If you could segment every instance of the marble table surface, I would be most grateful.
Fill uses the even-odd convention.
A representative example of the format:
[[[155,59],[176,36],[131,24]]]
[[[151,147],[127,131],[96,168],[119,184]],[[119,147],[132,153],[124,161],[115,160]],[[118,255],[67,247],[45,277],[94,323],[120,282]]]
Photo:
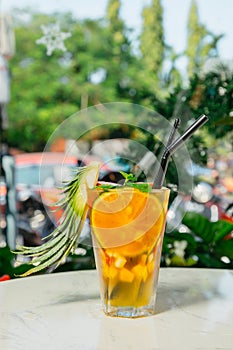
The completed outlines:
[[[95,270],[51,274],[17,279],[0,283],[0,350],[45,350],[77,350],[158,350],[162,349],[177,350],[190,350],[194,349],[209,350],[233,350],[233,271],[227,270],[194,269],[182,268],[162,268],[160,272],[157,302],[157,314],[149,317],[133,319],[113,318],[103,314],[99,294],[97,275]]]

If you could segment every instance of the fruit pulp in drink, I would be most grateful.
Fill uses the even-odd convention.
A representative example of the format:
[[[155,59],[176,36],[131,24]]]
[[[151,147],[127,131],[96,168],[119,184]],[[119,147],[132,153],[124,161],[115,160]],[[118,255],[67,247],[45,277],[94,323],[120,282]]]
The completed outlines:
[[[153,190],[148,193],[135,188],[126,188],[120,187],[100,194],[93,204],[91,211],[91,224],[97,270],[98,270],[101,289],[101,296],[106,309],[107,310],[112,307],[129,307],[137,308],[150,304],[155,297],[159,270],[163,238],[165,222],[165,215],[167,208],[169,194],[169,190],[165,189],[159,190]]]

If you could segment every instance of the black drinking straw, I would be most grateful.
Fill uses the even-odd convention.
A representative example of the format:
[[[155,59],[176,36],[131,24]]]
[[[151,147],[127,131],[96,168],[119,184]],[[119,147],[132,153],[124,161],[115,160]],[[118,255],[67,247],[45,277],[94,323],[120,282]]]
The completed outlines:
[[[174,139],[175,133],[179,126],[181,121],[180,122],[180,118],[176,118],[174,121],[174,123],[169,136],[166,146],[166,149],[171,145]]]
[[[203,114],[187,129],[183,135],[182,135],[172,143],[170,145],[166,146],[162,156],[159,169],[154,181],[153,186],[154,189],[159,189],[162,187],[166,173],[170,156],[181,146],[182,146],[183,142],[189,138],[203,125],[208,121],[208,117],[207,116]]]
[[[178,118],[177,117],[174,121],[174,123],[169,136],[166,146],[167,148],[172,143],[174,139],[175,133],[180,124],[180,119]],[[135,168],[136,171],[134,172],[137,179],[142,172],[142,168],[141,170],[142,164],[147,164],[150,158],[151,158],[151,154],[147,153],[144,156],[136,166],[137,168],[138,166],[138,172]]]

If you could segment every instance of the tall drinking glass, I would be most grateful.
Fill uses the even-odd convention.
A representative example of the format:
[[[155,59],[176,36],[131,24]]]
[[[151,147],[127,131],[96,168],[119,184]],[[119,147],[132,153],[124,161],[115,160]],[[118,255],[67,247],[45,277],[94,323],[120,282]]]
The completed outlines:
[[[115,188],[105,191],[100,190],[98,195],[94,202],[90,213],[90,217],[96,264],[100,283],[100,293],[103,305],[104,311],[107,315],[132,318],[150,315],[156,313],[156,295],[158,280],[162,247],[168,202],[170,190],[166,188],[158,189],[146,192],[141,188],[119,186]]]

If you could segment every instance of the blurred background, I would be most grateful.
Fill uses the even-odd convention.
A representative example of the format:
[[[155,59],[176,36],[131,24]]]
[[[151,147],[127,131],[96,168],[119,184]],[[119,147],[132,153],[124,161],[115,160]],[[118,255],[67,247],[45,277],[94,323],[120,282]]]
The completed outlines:
[[[171,122],[178,116],[182,121],[181,133],[200,114],[204,113],[211,119],[187,144],[193,164],[186,173],[194,177],[194,186],[181,193],[177,192],[177,173],[172,160],[168,167],[167,183],[173,191],[168,217],[168,228],[165,237],[162,264],[166,266],[184,266],[232,268],[233,248],[232,232],[233,164],[233,108],[232,104],[233,82],[232,78],[233,64],[233,37],[231,16],[233,4],[230,0],[195,0],[124,0],[92,0],[69,2],[63,0],[49,1],[20,0],[0,0],[0,113],[1,175],[0,182],[1,228],[0,239],[3,256],[10,261],[8,267],[0,268],[0,274],[7,273],[13,277],[12,256],[8,248],[14,248],[17,241],[34,245],[41,244],[41,239],[55,227],[58,219],[50,220],[41,197],[39,174],[41,155],[50,136],[63,121],[75,113],[88,107],[116,101],[132,103],[146,107],[160,114]],[[128,170],[127,164],[121,162],[122,152],[122,139],[137,139],[155,154],[159,150],[156,135],[137,133],[129,127],[124,127],[120,123],[111,130],[95,129],[83,142],[77,143],[77,153],[71,155],[67,162],[68,168],[87,163],[92,160],[83,158],[95,141],[114,139],[116,162],[105,164],[107,153],[103,150],[91,155],[103,161],[105,179],[116,181],[119,170]],[[48,177],[51,181],[45,192],[56,198],[57,170],[52,160],[48,160]],[[67,153],[70,139],[59,139],[49,151],[59,153]],[[80,265],[80,255],[67,269],[92,267],[92,252],[85,252],[90,255],[86,265]]]

